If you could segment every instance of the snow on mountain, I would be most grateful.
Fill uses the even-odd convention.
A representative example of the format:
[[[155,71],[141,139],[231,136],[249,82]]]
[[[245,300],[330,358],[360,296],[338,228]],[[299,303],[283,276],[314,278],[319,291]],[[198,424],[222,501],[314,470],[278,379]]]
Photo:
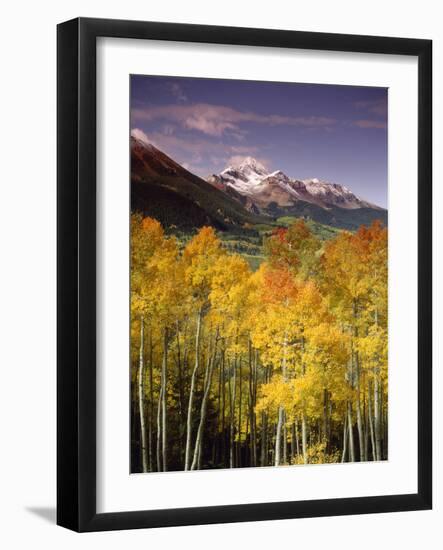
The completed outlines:
[[[178,228],[188,229],[210,225],[222,231],[254,224],[265,220],[248,198],[233,190],[226,192],[216,189],[207,181],[192,173],[148,141],[146,136],[132,133],[130,140],[131,148],[131,210],[157,219],[166,227],[174,226]]]
[[[134,143],[138,143],[139,146],[142,146],[151,151],[154,151],[155,149],[154,145],[150,142],[146,133],[141,130],[137,128],[135,128],[131,130],[131,137],[134,141]]]
[[[251,157],[247,157],[237,166],[230,166],[223,170],[219,176],[211,176],[213,178],[222,180],[218,183],[223,183],[227,186],[232,187],[239,192],[245,195],[253,194],[253,188],[261,182],[268,174],[265,167],[255,159]]]
[[[255,182],[259,179],[267,175],[268,173],[265,167],[258,161],[252,157],[246,157],[243,161],[238,167],[241,172],[248,177],[251,182]]]
[[[376,208],[376,206],[358,197],[345,186],[340,184],[321,181],[316,178],[312,178],[303,182],[305,184],[307,192],[311,195],[316,197],[326,204],[329,204],[343,208],[353,209],[365,207]]]
[[[368,225],[376,218],[387,224],[387,212],[360,199],[344,186],[321,181],[317,179],[301,180],[291,178],[280,170],[269,173],[262,164],[251,158],[246,159],[237,166],[230,166],[220,174],[211,176],[207,181],[190,172],[150,142],[145,134],[136,132],[131,135],[131,209],[156,218],[167,227],[173,225],[186,229],[210,225],[222,230],[235,226],[242,227],[246,224],[264,223],[266,219],[289,215],[308,218],[323,224],[353,231],[363,224]]]
[[[247,197],[261,207],[265,207],[272,202],[280,206],[289,206],[301,201],[317,205],[325,209],[335,206],[347,209],[356,209],[365,207],[374,208],[378,207],[358,197],[343,185],[320,180],[316,178],[301,180],[295,179],[288,176],[280,170],[269,173],[263,165],[252,157],[247,157],[238,166],[229,166],[218,175],[214,174],[206,179],[213,185],[225,191],[233,190]]]

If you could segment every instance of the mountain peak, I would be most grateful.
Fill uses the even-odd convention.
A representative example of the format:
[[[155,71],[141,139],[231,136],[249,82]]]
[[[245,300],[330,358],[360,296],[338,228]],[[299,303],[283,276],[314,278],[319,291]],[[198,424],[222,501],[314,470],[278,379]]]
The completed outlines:
[[[250,156],[248,156],[229,166],[222,171],[218,177],[218,185],[222,184],[235,190],[243,194],[247,195],[251,193],[253,188],[261,182],[268,174],[266,168],[256,159]],[[211,183],[214,183],[214,177],[211,178]]]
[[[256,159],[250,156],[247,156],[235,167],[241,170],[248,169],[246,168],[252,169],[255,171],[266,172],[266,168]]]
[[[267,175],[268,178],[277,178],[281,180],[288,181],[291,179],[281,170],[277,170]]]
[[[377,209],[378,207],[358,197],[349,189],[343,185],[322,180],[314,177],[302,180],[295,179],[286,175],[283,171],[277,170],[271,173],[255,158],[249,156],[244,158],[237,164],[229,166],[217,176],[213,176],[209,181],[224,189],[232,188],[242,195],[250,197],[264,208],[268,204],[274,202],[286,206],[298,201],[310,203],[325,209],[329,209],[335,206],[346,209],[373,208]]]
[[[227,174],[229,173],[237,170],[234,166],[230,165],[224,169],[220,174]]]
[[[286,215],[305,216],[335,226],[356,228],[361,223],[367,223],[376,218],[386,220],[386,211],[357,198],[350,190],[339,184],[310,179],[308,184],[288,176],[281,171],[259,173],[262,167],[254,158],[242,159],[243,170],[231,166],[221,173],[209,176],[206,181],[191,173],[147,140],[147,136],[131,132],[131,162],[132,208],[148,215],[155,216],[167,225],[175,224],[179,227],[194,227],[213,224],[219,229],[251,222],[251,216],[282,216]],[[346,210],[357,210],[351,217],[346,217]]]
[[[150,150],[154,150],[155,148],[153,144],[149,139],[147,135],[141,130],[135,128],[131,130],[131,137],[134,142],[145,147],[146,149]]]

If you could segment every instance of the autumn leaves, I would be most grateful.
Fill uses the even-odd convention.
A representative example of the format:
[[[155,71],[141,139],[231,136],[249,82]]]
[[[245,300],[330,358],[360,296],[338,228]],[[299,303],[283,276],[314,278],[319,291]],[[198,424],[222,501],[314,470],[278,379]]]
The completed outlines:
[[[172,236],[166,236],[158,221],[133,215],[131,231],[131,346],[132,370],[132,470],[140,471],[190,470],[217,467],[236,467],[383,459],[387,454],[387,231],[376,223],[353,234],[344,232],[325,244],[316,239],[302,220],[287,229],[278,229],[263,243],[267,260],[253,273],[243,256],[227,253],[211,227],[203,227],[184,247]]]

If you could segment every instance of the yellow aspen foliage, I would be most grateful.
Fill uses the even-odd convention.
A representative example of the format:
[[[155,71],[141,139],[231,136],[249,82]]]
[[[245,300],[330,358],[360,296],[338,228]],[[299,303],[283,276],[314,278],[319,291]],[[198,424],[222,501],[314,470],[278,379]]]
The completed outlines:
[[[132,437],[148,471],[203,468],[380,460],[387,457],[388,389],[388,231],[378,221],[353,233],[342,231],[328,241],[322,243],[313,235],[305,221],[299,220],[287,228],[276,228],[264,241],[265,260],[253,272],[245,256],[229,251],[213,227],[203,227],[185,239],[168,234],[157,220],[136,214],[131,217],[131,351],[134,416]],[[139,443],[142,429],[144,433],[142,449]]]

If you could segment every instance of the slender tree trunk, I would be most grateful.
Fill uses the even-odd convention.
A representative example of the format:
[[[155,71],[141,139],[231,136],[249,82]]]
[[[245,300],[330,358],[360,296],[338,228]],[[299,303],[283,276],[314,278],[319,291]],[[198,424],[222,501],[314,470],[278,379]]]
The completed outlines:
[[[322,429],[322,437],[325,448],[325,453],[329,452],[328,451],[328,410],[329,406],[328,397],[328,391],[325,387],[323,390],[323,406]]]
[[[239,411],[238,432],[237,455],[237,467],[241,467],[241,448],[242,426],[242,360],[240,356],[239,365],[239,375],[238,379],[239,383]]]
[[[265,411],[262,411],[261,416],[262,414],[262,418],[261,441],[261,451],[260,462],[261,466],[266,466],[267,464],[267,417]]]
[[[295,432],[296,448],[296,452],[298,458],[300,455],[299,433],[298,424],[298,419],[296,418],[294,423],[295,425]]]
[[[286,414],[284,410],[283,417],[283,464],[287,464],[288,460],[287,459],[287,435],[286,418]]]
[[[378,368],[375,373],[374,386],[374,424],[375,440],[376,458],[377,462],[381,460],[381,429],[380,406],[380,385]]]
[[[148,471],[148,450],[146,432],[145,411],[144,402],[145,404],[144,385],[144,317],[141,315],[140,322],[140,339],[138,384],[139,396],[139,409],[140,421],[141,443],[142,469],[143,473]]]
[[[307,447],[307,423],[306,416],[304,411],[303,409],[302,418],[302,451],[304,464],[308,464]]]
[[[162,455],[161,450],[161,428],[162,424],[161,417],[162,392],[162,387],[160,387],[158,399],[157,414],[157,435],[156,450],[157,470],[158,472],[162,471],[162,464],[161,459]]]
[[[182,459],[183,445],[183,441],[185,428],[184,409],[184,388],[183,373],[182,358],[180,340],[180,327],[178,319],[176,322],[176,331],[177,353],[178,381],[178,388],[179,420],[179,432],[180,454]]]
[[[302,445],[303,461],[306,465],[308,461],[307,450],[307,423],[305,411],[306,407],[305,401],[303,398],[302,407]],[[302,353],[305,349],[305,339],[302,335]],[[304,363],[302,366],[302,372],[304,377],[306,371]]]
[[[189,346],[187,332],[188,322],[186,318],[183,329],[183,340],[182,361],[183,367],[182,371],[184,391],[183,395],[184,395],[183,401],[184,405],[183,415],[184,417],[184,433],[186,430],[186,416],[187,412],[185,404],[186,402],[186,396],[188,391],[189,385],[189,378],[188,358]],[[184,455],[185,449],[183,445],[183,452],[182,450],[183,460],[184,464]],[[184,435],[185,438],[185,432]]]
[[[296,439],[295,422],[292,422],[291,425],[291,463],[293,463],[297,453],[296,448]]]
[[[274,456],[276,461],[274,462],[275,466],[280,466],[281,442],[281,437],[283,422],[284,414],[284,410],[282,405],[280,404],[278,414],[278,419],[276,431],[275,446],[275,452]]]
[[[162,451],[163,471],[167,471],[167,370],[168,348],[168,330],[164,328],[163,343],[163,350],[162,373]]]
[[[189,470],[191,458],[191,446],[192,424],[192,412],[196,377],[199,366],[199,361],[200,339],[202,319],[202,309],[200,308],[197,316],[197,320],[195,344],[195,363],[191,378],[187,418],[187,431],[186,436],[185,459],[185,471]]]
[[[362,462],[366,461],[365,448],[365,437],[364,433],[362,417],[361,408],[361,403],[359,398],[357,398],[356,407],[357,425],[359,440],[359,460]],[[359,395],[359,390],[357,387],[357,391]]]
[[[149,336],[149,425],[148,436],[149,458],[149,467],[150,471],[154,471],[153,446],[153,435],[154,409],[153,386],[153,356],[152,333],[152,326],[150,323]]]
[[[249,418],[250,420],[249,414],[246,414],[246,416],[245,440],[244,453],[243,462],[245,466],[251,466],[251,455],[250,451],[251,449],[251,445],[249,427]]]
[[[347,420],[348,416],[346,413],[344,417],[343,432],[343,448],[341,462],[344,463],[346,459],[347,452],[348,434],[348,422]]]
[[[351,462],[355,462],[355,453],[354,440],[353,431],[352,410],[352,405],[349,401],[348,404],[348,424],[349,442],[350,460]]]
[[[204,392],[201,404],[200,415],[200,420],[197,433],[193,459],[191,466],[191,470],[195,470],[199,463],[199,459],[201,456],[203,435],[206,416],[207,403],[212,381],[212,374],[217,350],[218,332],[215,339],[214,351],[213,352],[207,368],[206,379],[206,383],[204,388]]]
[[[275,466],[278,466],[280,464],[281,456],[281,438],[283,429],[283,425],[285,413],[284,408],[282,404],[280,404],[278,414],[278,420],[276,429],[275,448]],[[284,337],[283,346],[282,373],[283,381],[286,381],[286,359],[287,337],[285,333]]]
[[[356,390],[356,413],[359,448],[359,459],[360,461],[364,460],[364,439],[361,412],[361,405],[360,401],[361,397],[360,392],[360,367],[358,358],[358,354],[355,350],[355,340],[358,336],[357,317],[358,319],[358,307],[357,300],[353,299],[353,325],[351,330],[352,338],[352,347],[350,363],[350,380],[351,386]],[[352,444],[350,443],[350,450],[351,456],[353,455],[352,461],[355,461],[355,451],[353,437],[353,426],[351,421],[349,421],[349,429],[350,439],[352,433]],[[352,414],[352,404],[348,403]]]
[[[132,382],[132,375],[131,378],[131,447],[135,441],[138,440],[140,432],[139,423],[139,411],[138,388],[138,365],[136,365],[134,369],[136,374],[136,379],[133,385]],[[131,462],[133,458],[131,455]],[[132,365],[131,368],[132,371]]]
[[[381,382],[380,377],[380,369],[378,365],[374,368],[374,404],[373,402],[374,410],[374,432],[375,440],[376,460],[379,461],[382,459],[382,445],[381,422],[382,400]],[[375,323],[378,328],[378,310],[376,307],[375,312]]]
[[[213,465],[217,464],[219,459],[220,445],[221,421],[221,404],[222,382],[222,363],[220,359],[218,369],[218,387],[216,419],[216,436],[214,437],[212,461]]]
[[[358,354],[356,352],[355,356],[356,370],[356,390],[357,394],[356,405],[356,410],[357,424],[359,439],[359,461],[366,461],[364,446],[364,433],[362,417],[361,408],[361,398],[360,375],[360,366],[358,358]]]
[[[230,380],[230,386],[232,377],[232,388],[230,388],[230,468],[235,468],[235,457],[234,453],[235,437],[235,413],[236,391],[236,357],[233,363],[233,374]]]
[[[368,419],[370,435],[372,452],[372,457],[373,461],[376,461],[376,454],[375,435],[374,430],[373,415],[371,397],[371,390],[372,390],[371,386],[369,386],[368,397]]]
[[[248,343],[249,369],[249,408],[250,430],[250,452],[251,450],[250,464],[252,467],[256,467],[256,457],[257,453],[256,444],[255,413],[254,414],[255,403],[255,384],[254,382],[256,366],[253,361],[252,354],[252,350],[251,341],[249,338]]]
[[[226,405],[225,392],[225,350],[223,349],[221,354],[222,384],[222,414],[221,423],[222,429],[221,427],[222,441],[221,439],[222,447],[222,451],[223,465],[226,465],[227,461],[226,446],[225,419],[225,409]]]
[[[369,424],[368,411],[365,392],[363,398],[363,408],[364,430],[364,451],[365,461],[369,461]]]
[[[381,396],[383,415],[383,446],[382,459],[387,459],[388,457],[388,419],[387,408],[383,406],[383,398],[384,394],[382,390]]]

